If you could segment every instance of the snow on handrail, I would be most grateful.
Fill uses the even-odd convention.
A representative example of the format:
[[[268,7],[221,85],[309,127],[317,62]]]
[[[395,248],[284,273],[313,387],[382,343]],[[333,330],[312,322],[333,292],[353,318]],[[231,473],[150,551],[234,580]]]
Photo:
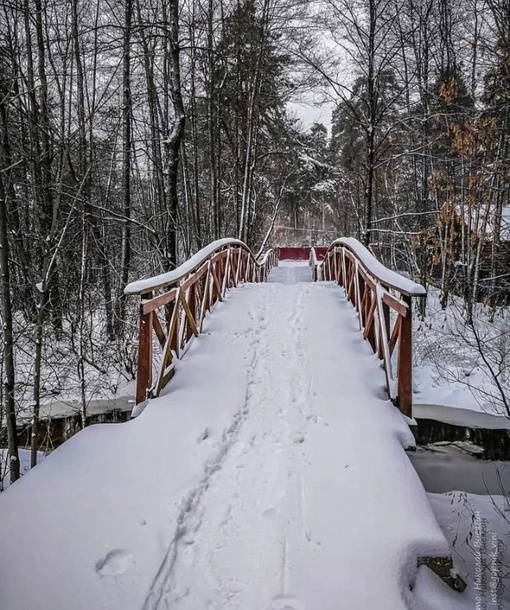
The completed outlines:
[[[337,239],[329,246],[328,250],[338,246],[344,246],[353,252],[369,273],[383,285],[394,289],[405,295],[420,297],[426,295],[426,289],[421,285],[384,266],[369,250],[356,239],[352,237],[346,237]]]
[[[224,238],[212,242],[200,250],[185,262],[174,270],[148,278],[131,282],[125,287],[124,292],[126,295],[143,294],[174,284],[185,278],[194,271],[198,269],[212,254],[229,246],[237,246],[245,249],[250,252],[249,248],[243,241],[233,238]],[[254,261],[261,267],[267,264],[268,258],[271,254],[272,250],[268,250],[261,262]]]
[[[268,249],[265,253],[261,260],[256,259],[257,264],[261,265],[259,266],[264,266],[268,264],[270,258],[273,258],[273,263],[276,256],[275,251],[272,249]]]

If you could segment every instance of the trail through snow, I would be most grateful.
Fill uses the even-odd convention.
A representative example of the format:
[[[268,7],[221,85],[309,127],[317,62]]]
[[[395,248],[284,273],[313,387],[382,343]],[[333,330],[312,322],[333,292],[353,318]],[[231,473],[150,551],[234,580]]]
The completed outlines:
[[[91,427],[69,441],[0,497],[0,541],[4,550],[0,558],[0,608],[7,610],[43,609],[246,610],[392,610],[424,608],[419,587],[415,587],[418,556],[448,553],[449,549],[404,449],[414,442],[402,415],[385,399],[382,372],[367,343],[361,340],[355,314],[338,286],[304,282],[304,269],[292,266],[275,269],[268,284],[241,286],[217,307],[183,361],[165,395],[151,402],[139,418],[127,424]],[[432,580],[438,597],[451,595],[437,578]]]
[[[221,607],[258,608],[260,597],[270,599],[273,591],[287,592],[288,568],[287,564],[289,517],[297,518],[299,527],[305,537],[303,494],[307,468],[304,447],[306,425],[313,416],[313,378],[309,371],[309,359],[304,339],[303,302],[311,288],[295,285],[284,290],[271,287],[257,292],[253,303],[248,306],[248,315],[255,323],[257,329],[252,342],[245,398],[224,438],[219,451],[186,511],[181,526],[181,534],[175,541],[169,557],[165,559],[153,583],[145,605],[146,609],[164,607],[168,600],[173,608],[196,608]],[[266,563],[276,568],[268,573],[259,567]],[[277,597],[274,607],[281,607],[285,597]],[[287,599],[287,608],[296,607]]]

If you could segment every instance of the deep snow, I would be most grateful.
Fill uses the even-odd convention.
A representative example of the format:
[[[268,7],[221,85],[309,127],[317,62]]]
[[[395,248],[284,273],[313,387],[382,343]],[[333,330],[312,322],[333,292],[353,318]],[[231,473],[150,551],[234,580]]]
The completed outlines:
[[[503,417],[508,416],[501,399],[501,395],[477,347],[477,343],[470,328],[466,325],[462,299],[452,296],[445,310],[441,307],[438,288],[429,287],[427,299],[427,313],[424,321],[414,315],[413,334],[413,405],[432,405],[476,411]],[[478,302],[475,306],[475,322],[485,354],[500,382],[504,391],[509,392],[510,355],[509,308],[500,308],[495,317],[494,322],[490,322],[490,308]]]
[[[422,567],[417,580],[417,557],[449,553],[449,546],[437,523],[421,484],[403,448],[414,443],[404,418],[385,398],[383,373],[367,342],[361,341],[355,312],[335,284],[290,283],[301,271],[280,266],[269,284],[245,285],[231,292],[206,320],[203,334],[195,340],[163,397],[151,401],[140,417],[126,424],[92,426],[71,439],[0,496],[0,609],[5,610],[155,609],[324,610],[392,610],[429,608],[431,595],[438,600],[437,610],[449,609],[448,599],[462,600]]]

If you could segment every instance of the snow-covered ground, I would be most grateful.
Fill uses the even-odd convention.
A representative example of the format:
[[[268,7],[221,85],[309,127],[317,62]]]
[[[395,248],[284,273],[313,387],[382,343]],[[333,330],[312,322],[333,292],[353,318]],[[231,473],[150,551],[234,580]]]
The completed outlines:
[[[456,571],[468,586],[461,596],[445,589],[441,598],[437,596],[437,587],[429,588],[433,583],[430,572],[424,570],[418,575],[417,586],[428,593],[424,597],[423,610],[508,610],[510,606],[510,498],[499,495],[492,496],[471,494],[457,491],[441,494],[427,494],[433,510],[451,547]]]
[[[491,309],[481,304],[476,304],[474,314],[479,343],[466,322],[461,298],[452,296],[446,310],[441,309],[438,290],[430,286],[427,301],[427,314],[424,320],[414,317],[414,332],[413,403],[419,405],[434,405],[478,411],[509,417],[501,399],[501,390],[510,395],[510,309],[500,308],[491,322]],[[502,389],[497,388],[494,379],[496,374]]]
[[[203,333],[192,345],[163,397],[153,400],[138,418],[126,424],[91,426],[71,439],[0,496],[0,606],[1,610],[149,609],[329,610],[337,609],[376,610],[472,608],[470,598],[451,591],[426,568],[416,568],[420,556],[449,554],[449,547],[404,448],[414,441],[402,416],[385,398],[383,373],[367,342],[361,340],[354,311],[334,284],[291,283],[303,269],[279,267],[268,284],[243,286],[231,292],[206,320]]]
[[[1,492],[8,488],[10,484],[9,472],[7,467],[9,459],[8,450],[0,448],[0,492]],[[26,449],[19,449],[20,469],[21,474],[24,475],[30,470],[31,456],[30,450]],[[38,463],[45,458],[45,452],[38,451]]]

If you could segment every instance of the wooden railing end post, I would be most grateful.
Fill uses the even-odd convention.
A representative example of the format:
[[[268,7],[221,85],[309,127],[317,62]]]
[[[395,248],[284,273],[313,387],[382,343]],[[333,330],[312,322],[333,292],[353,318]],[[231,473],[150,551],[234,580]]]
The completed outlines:
[[[400,339],[399,343],[398,364],[397,406],[402,413],[408,417],[412,417],[412,301],[410,296],[403,295],[403,299],[407,305],[407,309],[406,316],[401,318]]]

